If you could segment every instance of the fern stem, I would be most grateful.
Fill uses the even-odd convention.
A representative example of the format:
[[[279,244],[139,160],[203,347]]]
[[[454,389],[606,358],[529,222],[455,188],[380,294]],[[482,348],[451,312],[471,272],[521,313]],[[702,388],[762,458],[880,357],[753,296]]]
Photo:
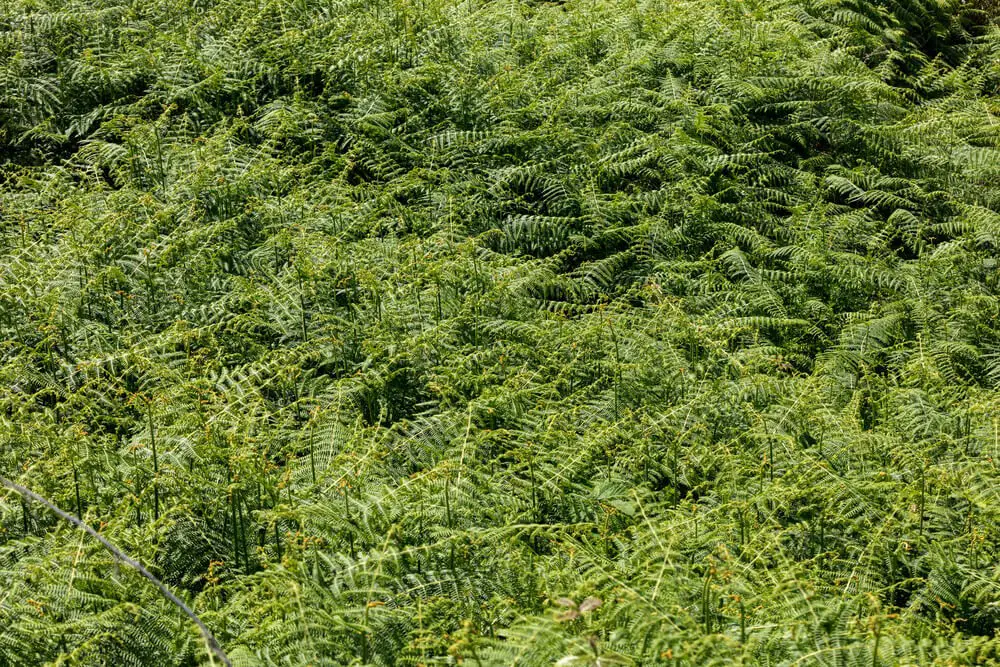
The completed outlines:
[[[158,521],[159,517],[159,498],[158,477],[159,473],[155,431],[152,413],[152,407],[151,403],[147,405],[147,415],[152,454],[154,476],[153,481],[154,503],[154,521]]]

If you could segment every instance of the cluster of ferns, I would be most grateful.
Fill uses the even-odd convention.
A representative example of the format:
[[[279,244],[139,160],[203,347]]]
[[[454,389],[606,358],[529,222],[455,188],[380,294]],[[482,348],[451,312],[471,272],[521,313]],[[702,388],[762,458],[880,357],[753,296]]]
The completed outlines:
[[[15,485],[47,498],[142,564],[192,609],[236,667],[429,666],[791,665],[857,666],[998,664],[1000,646],[1000,9],[984,0],[0,0],[0,476],[12,482],[0,491],[0,667],[220,665],[193,621],[134,569]]]

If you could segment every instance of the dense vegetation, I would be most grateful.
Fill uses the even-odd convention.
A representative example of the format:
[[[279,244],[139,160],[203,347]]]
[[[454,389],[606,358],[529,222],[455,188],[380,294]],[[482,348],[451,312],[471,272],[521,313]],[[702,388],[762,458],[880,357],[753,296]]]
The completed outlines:
[[[943,0],[149,0],[5,0],[0,7],[0,475],[49,498],[145,565],[196,612],[236,665],[710,665],[996,664],[1000,659],[1000,265],[1000,42],[993,5]],[[0,665],[218,665],[190,619],[94,539],[9,487],[0,494]]]

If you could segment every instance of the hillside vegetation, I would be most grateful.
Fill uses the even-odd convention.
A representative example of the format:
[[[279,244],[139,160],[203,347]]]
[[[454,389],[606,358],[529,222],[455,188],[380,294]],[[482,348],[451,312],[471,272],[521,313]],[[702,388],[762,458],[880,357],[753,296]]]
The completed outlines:
[[[1000,45],[995,4],[932,0],[4,0],[0,7],[0,474],[77,516],[151,571],[195,611],[236,666],[443,665],[968,665],[1000,662]],[[0,491],[0,665],[220,665],[190,618],[100,543],[9,485]]]

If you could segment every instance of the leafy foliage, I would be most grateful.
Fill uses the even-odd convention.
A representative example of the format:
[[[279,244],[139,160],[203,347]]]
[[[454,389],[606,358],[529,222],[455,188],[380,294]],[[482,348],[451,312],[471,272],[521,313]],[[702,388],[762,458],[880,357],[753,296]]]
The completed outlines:
[[[989,3],[919,0],[530,1],[526,0],[7,0],[0,24],[0,472],[70,510],[150,568],[198,613],[236,665],[629,664],[990,664],[1000,660],[1000,512],[995,479],[1000,450],[1000,342],[997,249],[1000,232],[1000,38]],[[17,495],[0,496],[0,665],[200,665],[214,659],[187,618],[91,541]]]

